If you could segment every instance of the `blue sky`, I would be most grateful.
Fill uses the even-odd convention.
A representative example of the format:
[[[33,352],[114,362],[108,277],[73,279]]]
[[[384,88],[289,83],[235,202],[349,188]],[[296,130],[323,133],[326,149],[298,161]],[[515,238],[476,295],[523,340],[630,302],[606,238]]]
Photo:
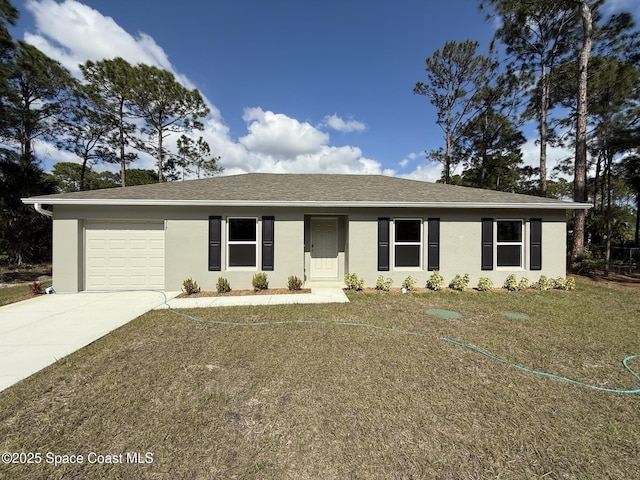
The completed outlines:
[[[416,81],[425,80],[424,60],[448,40],[477,39],[485,52],[493,34],[493,24],[486,21],[475,0],[248,0],[133,0],[128,2],[108,0],[13,0],[21,19],[12,34],[33,44],[77,74],[77,63],[121,56],[133,63],[144,62],[171,70],[185,85],[198,88],[213,109],[202,133],[228,173],[252,171],[366,173],[381,173],[430,180],[438,179],[440,167],[425,160],[424,151],[442,146],[442,134],[435,122],[436,114],[426,98],[411,93]],[[57,161],[75,159],[47,145],[37,146],[47,168]],[[640,14],[638,0],[609,0],[609,9],[634,8]],[[534,139],[525,144],[525,161],[536,163]],[[550,151],[551,160],[568,155],[565,150]],[[152,160],[143,157],[138,166],[152,168]]]

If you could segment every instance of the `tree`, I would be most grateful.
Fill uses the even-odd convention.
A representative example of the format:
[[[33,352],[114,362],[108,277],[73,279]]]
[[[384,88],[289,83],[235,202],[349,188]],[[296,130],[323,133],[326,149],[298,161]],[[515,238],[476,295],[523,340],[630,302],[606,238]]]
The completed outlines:
[[[197,178],[199,179],[202,171],[206,176],[210,175],[214,175],[221,172],[225,169],[219,165],[220,157],[209,157],[211,153],[209,145],[201,136],[195,141],[183,134],[177,141],[178,153],[180,160],[180,166],[188,170],[190,166],[194,167]]]
[[[9,62],[14,46],[12,39],[7,27],[9,25],[14,25],[18,17],[18,13],[8,0],[0,0],[0,98],[5,98],[8,93],[8,86],[9,68],[10,64]],[[6,115],[4,111],[5,103],[0,101],[0,129],[4,130],[6,123]]]
[[[547,193],[547,147],[550,137],[548,114],[550,109],[551,84],[550,80],[552,71],[570,50],[572,32],[576,24],[575,7],[566,0],[486,0],[493,8],[493,14],[500,18],[502,25],[496,32],[495,37],[506,46],[507,53],[513,57],[513,62],[509,65],[509,69],[524,74],[529,74],[536,78],[535,86],[529,93],[530,100],[527,115],[536,117],[538,123],[540,154],[540,185],[539,194],[545,197]]]
[[[625,181],[635,194],[636,200],[636,214],[634,234],[634,245],[636,248],[640,248],[640,155],[631,155],[623,159],[621,165],[623,173],[623,177]]]
[[[0,153],[0,250],[8,255],[10,262],[20,264],[27,262],[36,262],[49,258],[51,241],[51,223],[49,219],[35,212],[32,207],[23,204],[21,198],[51,193],[55,192],[53,183],[45,178],[41,169],[37,164],[11,150],[3,149]]]
[[[81,158],[82,162],[79,175],[77,190],[92,189],[86,188],[85,175],[87,171],[95,161],[101,160],[114,163],[115,156],[107,144],[109,134],[113,128],[109,116],[95,106],[92,101],[92,97],[88,94],[86,86],[79,85],[71,102],[67,114],[58,121],[60,131],[57,141],[57,146],[71,152]]]
[[[189,90],[176,81],[173,73],[148,65],[140,64],[135,67],[135,87],[133,91],[132,103],[131,107],[134,114],[145,121],[147,125],[142,131],[148,135],[147,150],[157,159],[158,179],[159,183],[164,180],[166,150],[163,143],[166,137],[172,133],[189,131],[195,128],[203,128],[199,120],[210,112],[197,88]]]
[[[116,158],[120,165],[120,182],[122,186],[126,186],[126,167],[138,156],[127,149],[134,141],[134,135],[137,129],[131,114],[131,105],[133,101],[133,92],[137,80],[134,68],[125,60],[119,57],[114,59],[102,60],[97,62],[89,61],[79,67],[87,83],[85,90],[87,96],[92,105],[95,112],[105,119],[110,128],[106,144],[115,154],[110,158]]]
[[[417,82],[414,88],[414,94],[425,95],[437,110],[437,123],[444,133],[445,147],[442,152],[432,152],[429,156],[443,164],[443,177],[445,183],[450,183],[451,173],[460,160],[453,157],[453,148],[458,140],[461,133],[461,127],[473,112],[474,99],[481,86],[486,83],[492,64],[491,60],[487,57],[477,54],[478,42],[468,40],[460,43],[451,41],[446,43],[442,50],[436,50],[432,56],[426,59],[427,83]]]
[[[9,144],[18,146],[21,156],[27,161],[34,161],[33,145],[34,139],[54,140],[56,132],[56,121],[64,112],[66,99],[70,94],[74,82],[68,71],[57,62],[51,59],[32,45],[19,41],[16,46],[13,62],[10,67],[8,82],[9,92],[3,100],[7,124],[0,133]]]
[[[520,173],[519,166],[522,161],[521,145],[525,143],[525,138],[513,120],[515,112],[519,106],[519,91],[517,87],[517,79],[509,75],[497,77],[496,83],[484,86],[477,94],[474,109],[477,113],[463,125],[459,141],[455,148],[460,151],[456,156],[462,158],[465,166],[462,177],[464,185],[512,192],[517,190]]]

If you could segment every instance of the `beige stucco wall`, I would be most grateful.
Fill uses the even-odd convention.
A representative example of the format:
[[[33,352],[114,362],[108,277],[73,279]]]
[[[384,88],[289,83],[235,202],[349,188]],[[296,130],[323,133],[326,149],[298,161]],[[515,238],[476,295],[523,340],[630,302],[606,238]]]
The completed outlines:
[[[84,222],[92,220],[163,220],[165,224],[165,290],[179,291],[184,279],[193,278],[204,290],[215,290],[217,278],[223,276],[228,279],[233,289],[251,288],[251,278],[261,267],[261,224],[258,229],[258,267],[250,270],[226,269],[226,218],[235,216],[256,217],[260,221],[263,215],[275,215],[275,271],[267,272],[271,287],[286,287],[288,276],[295,275],[302,279],[309,270],[308,226],[310,217],[325,215],[338,217],[339,280],[348,272],[353,272],[364,278],[366,286],[374,286],[378,275],[392,278],[396,287],[410,274],[423,286],[431,273],[426,270],[427,218],[440,218],[440,270],[447,283],[457,274],[470,273],[472,286],[476,285],[480,277],[490,277],[496,286],[500,286],[511,272],[519,278],[526,276],[531,282],[543,275],[551,277],[565,276],[566,228],[564,211],[479,211],[388,209],[367,210],[363,209],[256,208],[164,207],[85,207],[54,206],[53,229],[53,283],[58,292],[72,292],[82,290],[84,278]],[[377,272],[377,217],[404,218],[419,218],[423,220],[423,251],[422,268],[418,270],[392,268],[389,272]],[[480,269],[481,253],[481,218],[524,219],[525,269],[495,269],[487,272]],[[222,256],[223,272],[208,272],[208,219],[211,214],[223,216],[222,231],[223,243]],[[529,272],[529,218],[542,218],[542,249],[543,271]]]

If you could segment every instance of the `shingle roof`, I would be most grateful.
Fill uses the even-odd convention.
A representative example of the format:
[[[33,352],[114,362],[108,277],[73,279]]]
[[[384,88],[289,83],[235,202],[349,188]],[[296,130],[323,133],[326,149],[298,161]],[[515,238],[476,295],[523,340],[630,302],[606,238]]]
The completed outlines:
[[[406,206],[428,205],[454,207],[492,206],[554,208],[585,208],[585,205],[532,196],[466,187],[448,185],[377,175],[311,174],[283,174],[251,173],[194,180],[48,195],[24,199],[24,203],[58,204],[147,205],[176,205],[180,204],[217,205],[310,205],[379,206],[383,205]]]

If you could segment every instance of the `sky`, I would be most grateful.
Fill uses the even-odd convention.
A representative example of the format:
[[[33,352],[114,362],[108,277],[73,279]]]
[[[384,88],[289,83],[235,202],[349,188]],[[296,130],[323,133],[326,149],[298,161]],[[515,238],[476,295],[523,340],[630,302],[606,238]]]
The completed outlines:
[[[381,174],[432,181],[440,178],[441,164],[426,161],[424,152],[443,146],[442,132],[436,124],[436,112],[426,97],[412,94],[416,81],[426,81],[425,60],[448,41],[477,40],[484,54],[494,34],[495,21],[487,21],[476,0],[115,0],[12,0],[21,15],[11,34],[32,44],[80,77],[78,64],[120,56],[132,63],[146,63],[171,71],[184,86],[199,89],[210,109],[202,134],[228,175],[247,172]],[[57,161],[79,161],[70,154],[41,143],[35,147],[47,171]],[[523,147],[524,163],[536,166],[538,159],[534,125],[524,125],[528,141]],[[605,12],[628,10],[640,19],[639,0],[608,0]],[[548,150],[550,167],[573,153],[559,148]],[[154,168],[153,159],[143,155],[136,168]]]

